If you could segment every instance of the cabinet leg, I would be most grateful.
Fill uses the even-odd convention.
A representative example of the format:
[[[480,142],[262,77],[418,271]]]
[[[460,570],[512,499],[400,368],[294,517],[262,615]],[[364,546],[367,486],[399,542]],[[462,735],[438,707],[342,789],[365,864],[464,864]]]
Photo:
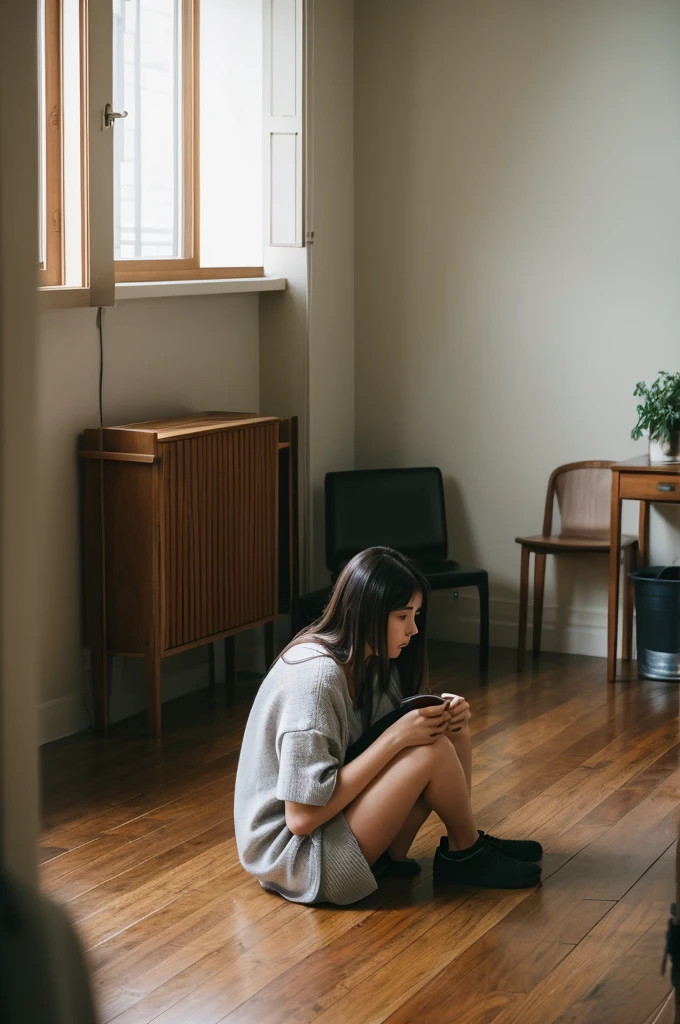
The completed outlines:
[[[274,622],[272,621],[264,624],[264,639],[265,661],[265,666],[266,672],[268,672],[274,660]]]
[[[118,674],[114,672],[115,663],[114,660],[114,656],[108,655],[106,660],[107,684],[107,706],[106,717],[107,725],[110,721],[111,715],[111,707],[112,693],[114,684],[114,680]]]
[[[149,733],[152,738],[160,738],[162,731],[162,689],[161,685],[162,679],[160,652],[148,652],[146,659],[146,681],[147,713],[149,728]]]
[[[215,647],[214,643],[208,643],[209,669],[209,687],[211,691],[214,691],[215,685]]]
[[[94,720],[95,730],[103,732],[107,731],[109,720],[109,666],[110,662],[104,649],[96,649],[92,647],[91,652],[91,662]]]
[[[225,638],[225,679],[226,701],[228,705],[234,703],[235,697],[235,687],[237,674],[236,669],[236,642],[234,636]]]

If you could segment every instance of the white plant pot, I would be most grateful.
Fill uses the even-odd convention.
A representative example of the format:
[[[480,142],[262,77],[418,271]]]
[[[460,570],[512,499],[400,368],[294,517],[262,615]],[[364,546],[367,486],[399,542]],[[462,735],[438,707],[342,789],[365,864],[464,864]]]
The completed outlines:
[[[670,443],[665,441],[661,441],[649,438],[649,461],[654,464],[675,463],[680,462],[680,430],[676,430],[672,434]]]

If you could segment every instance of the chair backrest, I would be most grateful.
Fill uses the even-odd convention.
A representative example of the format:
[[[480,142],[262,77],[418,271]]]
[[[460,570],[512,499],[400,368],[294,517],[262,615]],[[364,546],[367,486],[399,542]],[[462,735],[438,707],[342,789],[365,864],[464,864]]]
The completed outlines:
[[[420,562],[435,561],[446,558],[448,548],[443,480],[440,470],[433,467],[423,468],[365,470],[327,473],[325,483],[326,560],[328,569],[335,575],[356,553],[373,546],[389,546]]]
[[[612,476],[611,471],[612,461],[594,460],[563,465],[552,472],[548,486],[543,528],[544,537],[552,534],[553,498],[557,497],[560,519],[560,534],[566,536],[609,535]]]

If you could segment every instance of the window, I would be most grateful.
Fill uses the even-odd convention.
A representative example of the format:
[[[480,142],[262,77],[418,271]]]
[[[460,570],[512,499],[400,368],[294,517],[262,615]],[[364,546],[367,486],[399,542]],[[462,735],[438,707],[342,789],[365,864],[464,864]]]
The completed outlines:
[[[58,305],[108,305],[114,302],[114,283],[263,276],[264,223],[276,222],[266,244],[301,245],[301,0],[203,0],[176,0],[56,0],[38,0],[40,13],[41,186],[40,283],[72,290],[72,296],[53,301]]]

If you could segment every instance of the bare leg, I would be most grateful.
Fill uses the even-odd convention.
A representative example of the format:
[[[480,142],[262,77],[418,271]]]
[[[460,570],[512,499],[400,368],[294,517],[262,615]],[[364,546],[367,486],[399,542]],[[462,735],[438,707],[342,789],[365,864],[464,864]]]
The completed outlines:
[[[390,855],[397,860],[405,858],[418,832],[429,816],[432,811],[421,797],[416,803],[409,814],[404,825],[389,848]],[[472,750],[471,738],[468,726],[466,722],[459,732],[445,734],[455,750],[464,772],[469,795],[471,793]]]
[[[410,848],[418,832],[429,816],[431,810],[420,796],[409,813],[404,824],[389,847],[389,852],[392,857],[399,860],[407,857]]]
[[[472,814],[464,771],[452,744],[443,735],[431,745],[424,745],[405,749],[386,766],[345,810],[345,816],[368,863],[372,864],[393,842],[404,826],[420,795],[428,807],[439,815],[446,829],[451,850],[468,849],[478,840],[478,834]]]
[[[471,795],[472,748],[471,743],[471,738],[468,725],[465,723],[459,732],[445,734],[453,746],[463,769],[467,784],[468,790],[468,795]]]

